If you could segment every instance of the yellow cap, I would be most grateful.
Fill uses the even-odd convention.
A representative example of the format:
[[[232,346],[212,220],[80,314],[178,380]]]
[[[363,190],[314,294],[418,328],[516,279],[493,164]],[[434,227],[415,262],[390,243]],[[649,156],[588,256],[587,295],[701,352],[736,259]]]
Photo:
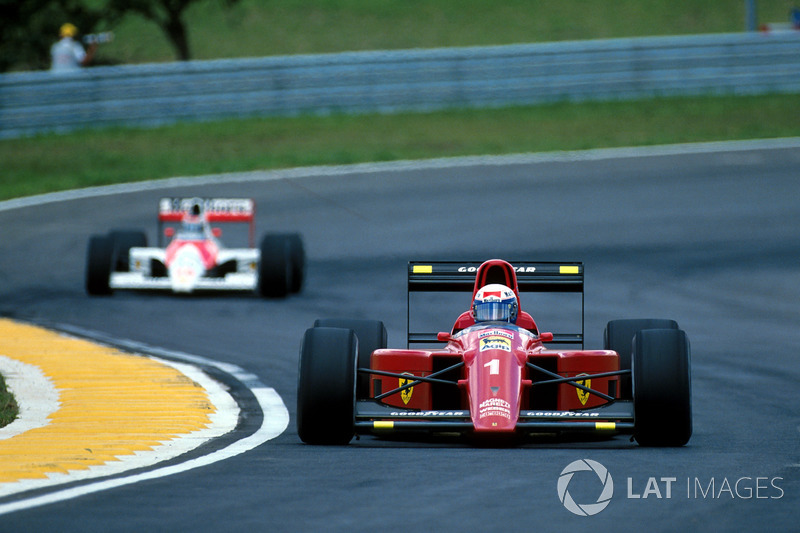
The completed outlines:
[[[74,37],[77,33],[77,27],[70,23],[66,23],[61,26],[60,31],[60,35],[63,39],[63,37]]]

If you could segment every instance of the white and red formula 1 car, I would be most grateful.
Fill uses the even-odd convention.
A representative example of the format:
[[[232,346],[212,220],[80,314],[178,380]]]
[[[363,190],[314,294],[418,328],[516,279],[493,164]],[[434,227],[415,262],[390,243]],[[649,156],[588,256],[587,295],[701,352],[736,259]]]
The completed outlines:
[[[255,200],[246,198],[163,198],[159,202],[158,221],[159,247],[148,247],[146,233],[139,230],[113,230],[106,234],[90,236],[87,253],[86,290],[91,295],[107,295],[118,289],[143,290],[170,290],[176,293],[191,293],[197,291],[253,291],[265,297],[281,297],[300,291],[304,279],[305,255],[302,240],[299,234],[265,234],[258,249],[254,245],[255,223]],[[217,223],[239,223],[248,225],[248,248],[225,248],[218,239],[223,234]],[[165,238],[170,240],[165,247],[163,242]]]

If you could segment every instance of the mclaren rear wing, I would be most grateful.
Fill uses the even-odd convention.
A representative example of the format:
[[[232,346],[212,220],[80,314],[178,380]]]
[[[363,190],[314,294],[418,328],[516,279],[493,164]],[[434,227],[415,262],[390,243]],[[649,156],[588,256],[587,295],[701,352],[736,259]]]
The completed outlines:
[[[471,296],[474,286],[476,273],[482,262],[430,261],[413,261],[408,263],[408,287],[407,318],[408,330],[407,345],[437,343],[437,332],[423,331],[412,331],[412,294],[424,292],[461,292]],[[516,273],[518,288],[521,296],[525,293],[580,293],[580,331],[553,332],[555,338],[550,343],[580,345],[583,349],[584,335],[584,268],[582,262],[511,262]]]
[[[251,248],[255,248],[255,201],[250,198],[208,198],[186,197],[164,197],[159,200],[158,225],[159,246],[163,247],[162,237],[165,223],[180,223],[184,216],[195,202],[202,203],[205,219],[210,223],[248,223],[248,241]]]

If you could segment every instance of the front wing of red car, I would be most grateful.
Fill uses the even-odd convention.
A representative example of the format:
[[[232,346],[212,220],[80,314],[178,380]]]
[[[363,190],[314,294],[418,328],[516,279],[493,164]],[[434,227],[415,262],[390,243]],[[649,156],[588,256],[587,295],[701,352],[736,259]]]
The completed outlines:
[[[410,410],[384,405],[372,400],[360,400],[356,402],[355,419],[355,429],[357,434],[368,434],[382,436],[407,433],[420,432],[431,434],[451,434],[469,435],[474,429],[469,410],[430,410],[426,411]],[[515,431],[519,436],[547,435],[578,432],[600,436],[612,436],[618,434],[632,434],[634,427],[633,401],[617,400],[599,407],[578,411],[521,410]]]

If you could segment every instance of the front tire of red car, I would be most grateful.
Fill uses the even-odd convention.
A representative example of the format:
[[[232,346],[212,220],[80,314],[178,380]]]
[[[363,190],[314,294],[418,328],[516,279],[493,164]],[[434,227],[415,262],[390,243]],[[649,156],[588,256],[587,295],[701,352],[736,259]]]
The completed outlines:
[[[686,445],[692,433],[690,352],[689,341],[684,331],[675,329],[647,329],[638,332],[634,337],[632,361],[634,417],[634,438],[642,446],[654,446],[673,447]]]
[[[354,435],[356,372],[358,340],[355,333],[351,329],[320,327],[315,327],[306,330],[301,347],[298,377],[297,410],[297,428],[300,439],[307,444],[342,445],[349,443]]]

